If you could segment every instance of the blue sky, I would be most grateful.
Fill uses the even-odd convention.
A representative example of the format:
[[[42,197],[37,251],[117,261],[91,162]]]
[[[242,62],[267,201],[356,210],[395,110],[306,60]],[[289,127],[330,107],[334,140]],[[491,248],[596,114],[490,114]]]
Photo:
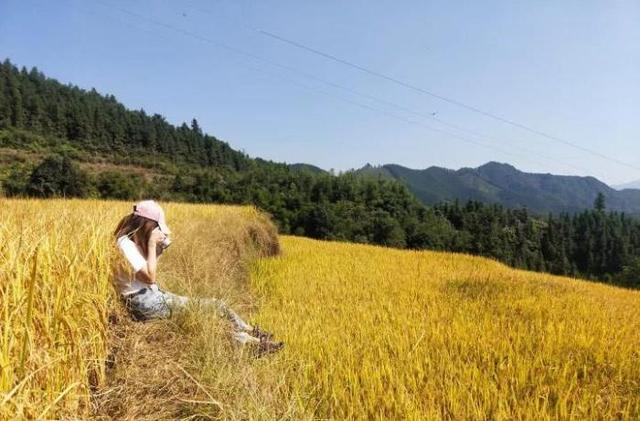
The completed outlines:
[[[640,178],[640,170],[626,166],[616,160],[640,169],[640,3],[636,1],[382,1],[319,1],[195,0],[170,1],[76,0],[0,0],[0,56],[22,66],[34,66],[58,80],[112,94],[129,107],[162,114],[175,124],[196,117],[205,130],[252,155],[285,162],[305,162],[336,171],[371,164],[396,163],[415,168],[476,166],[492,160],[508,162],[524,170],[565,174],[593,175],[614,184]],[[267,37],[258,30],[271,32],[435,93],[544,132],[612,158],[606,159],[516,128]]]

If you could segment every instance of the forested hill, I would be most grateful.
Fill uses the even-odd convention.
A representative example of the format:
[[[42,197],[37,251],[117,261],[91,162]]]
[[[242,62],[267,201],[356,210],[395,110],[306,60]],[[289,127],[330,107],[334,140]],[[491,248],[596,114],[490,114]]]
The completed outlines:
[[[176,127],[170,124],[160,115],[129,110],[112,96],[61,83],[44,75],[36,69],[18,68],[6,59],[0,66],[0,182],[4,195],[71,196],[134,199],[149,197],[165,200],[205,202],[250,203],[262,208],[272,214],[282,232],[329,239],[337,239],[415,248],[444,247],[449,222],[425,207],[400,183],[387,180],[364,180],[352,175],[335,176],[308,165],[287,165],[251,158],[201,130],[196,120]]]
[[[475,200],[485,203],[499,203],[506,207],[513,208],[525,207],[535,214],[545,215],[550,212],[556,213],[565,212],[574,213],[590,209],[600,192],[604,195],[610,209],[640,215],[640,190],[616,190],[593,177],[561,176],[549,174],[536,174],[522,172],[510,165],[491,162],[477,168],[464,168],[457,171],[438,167],[432,167],[422,170],[416,170],[392,164],[379,167],[365,166],[355,173],[386,177],[402,181],[424,204],[434,204],[446,201],[458,200],[462,201]]]
[[[201,130],[196,120],[179,126],[171,125],[160,115],[127,109],[112,96],[60,83],[35,70],[19,69],[6,60],[0,66],[0,195],[50,197],[54,196],[114,198],[128,200],[147,198],[177,201],[252,204],[271,213],[281,232],[324,239],[370,243],[402,248],[449,250],[491,257],[517,267],[592,278],[640,287],[640,222],[617,212],[605,212],[607,198],[601,195],[594,209],[575,215],[566,214],[534,219],[526,209],[508,209],[500,205],[487,205],[478,201],[425,206],[395,177],[364,177],[355,173],[337,175],[306,164],[287,165],[249,157]],[[442,196],[458,184],[440,184]],[[384,171],[397,170],[385,166]]]
[[[46,136],[48,145],[63,145],[96,154],[104,154],[113,159],[121,159],[134,164],[151,165],[153,156],[161,156],[169,163],[227,167],[235,170],[246,168],[250,161],[247,156],[230,148],[228,144],[202,132],[195,119],[190,125],[173,126],[158,114],[149,115],[144,110],[136,111],[128,110],[111,95],[101,95],[94,90],[87,91],[74,86],[62,84],[53,79],[47,78],[35,68],[28,72],[25,68],[20,71],[7,60],[1,65],[0,90],[0,126],[27,130]]]

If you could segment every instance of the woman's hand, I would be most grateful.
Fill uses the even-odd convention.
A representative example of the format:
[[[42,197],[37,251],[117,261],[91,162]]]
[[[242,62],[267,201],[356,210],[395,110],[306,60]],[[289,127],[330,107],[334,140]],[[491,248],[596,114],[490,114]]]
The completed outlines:
[[[149,249],[155,250],[156,249],[156,245],[162,242],[166,237],[166,236],[157,226],[151,233],[149,239]]]
[[[157,227],[151,232],[148,242],[147,265],[147,269],[146,274],[148,279],[144,281],[152,284],[156,282],[157,262],[157,250],[158,246],[167,236]]]

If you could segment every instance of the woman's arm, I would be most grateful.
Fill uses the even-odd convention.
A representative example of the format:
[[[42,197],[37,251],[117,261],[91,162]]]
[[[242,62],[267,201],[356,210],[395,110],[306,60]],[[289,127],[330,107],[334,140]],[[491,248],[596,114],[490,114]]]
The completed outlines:
[[[151,285],[155,283],[155,278],[152,279],[149,273],[147,268],[142,268],[142,269],[135,273],[135,278],[140,281]]]
[[[149,251],[147,259],[147,273],[150,279],[151,279],[151,283],[156,283],[157,265],[156,242],[152,242],[153,238],[153,234],[150,239],[148,249]]]
[[[135,243],[131,239],[126,236],[122,236],[117,241],[117,245],[130,265],[133,270],[135,279],[148,284],[153,284],[154,280],[149,275],[147,259],[142,255],[141,251]]]
[[[148,253],[146,266],[136,273],[137,279],[149,284],[156,284],[157,264],[157,252],[156,254],[157,244],[163,241],[165,235],[157,228],[152,231],[148,241]]]

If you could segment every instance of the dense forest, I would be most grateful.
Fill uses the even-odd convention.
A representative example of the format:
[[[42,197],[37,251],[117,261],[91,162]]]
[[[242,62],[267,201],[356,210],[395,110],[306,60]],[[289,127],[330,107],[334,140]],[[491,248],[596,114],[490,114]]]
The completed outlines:
[[[592,210],[576,214],[562,214],[543,218],[531,216],[526,209],[511,209],[472,201],[462,204],[455,202],[426,207],[402,184],[395,180],[349,173],[335,175],[252,158],[202,131],[196,120],[176,127],[170,124],[160,115],[128,110],[113,97],[59,83],[36,70],[19,69],[6,59],[0,66],[0,179],[3,194],[7,196],[68,197],[94,197],[132,200],[149,197],[178,201],[253,204],[269,212],[277,223],[281,232],[316,238],[378,244],[401,248],[447,250],[470,253],[494,258],[516,267],[591,278],[631,286],[640,286],[640,221],[616,212],[606,212],[604,196],[599,197]]]
[[[497,205],[486,205],[479,202],[469,202],[462,206],[457,203],[436,205],[435,210],[450,222],[455,233],[447,249],[495,258],[512,266],[557,274],[586,277],[628,285],[640,285],[639,279],[631,273],[639,267],[640,245],[640,221],[618,212],[606,212],[604,196],[600,195],[595,201],[593,209],[573,214],[550,215],[543,219],[531,217],[525,209],[513,210]]]

